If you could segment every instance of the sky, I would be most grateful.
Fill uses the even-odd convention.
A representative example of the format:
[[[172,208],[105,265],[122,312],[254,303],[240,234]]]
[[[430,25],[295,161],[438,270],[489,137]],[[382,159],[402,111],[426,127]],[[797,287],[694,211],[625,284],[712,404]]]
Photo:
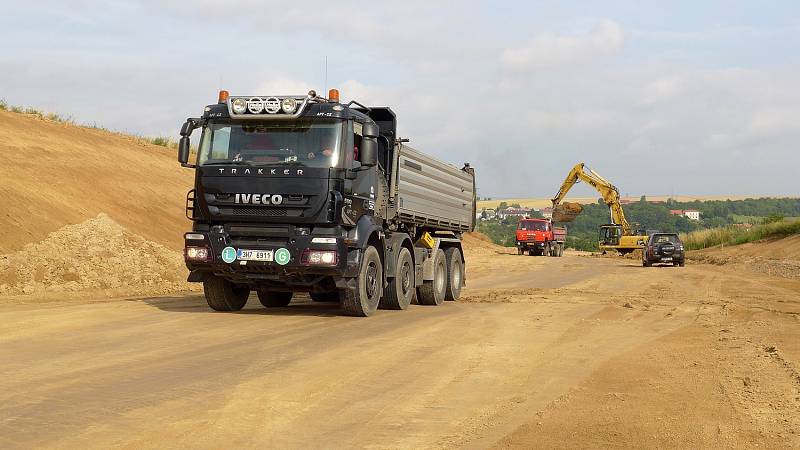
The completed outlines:
[[[470,162],[477,172],[480,197],[551,197],[574,163],[584,162],[617,185],[623,195],[800,195],[800,2],[792,1],[473,1],[408,0],[403,2],[206,0],[0,1],[0,97],[10,103],[70,115],[75,121],[142,135],[174,137],[186,118],[199,116],[221,88],[243,95],[301,94],[313,89],[339,88],[343,100],[390,107],[397,113],[399,134],[415,148],[457,165]],[[596,194],[584,185],[573,190],[576,196]]]

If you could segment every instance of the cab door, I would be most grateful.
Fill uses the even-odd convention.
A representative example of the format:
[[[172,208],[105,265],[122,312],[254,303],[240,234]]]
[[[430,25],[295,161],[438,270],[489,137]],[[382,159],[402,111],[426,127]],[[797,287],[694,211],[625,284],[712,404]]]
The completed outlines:
[[[374,215],[376,202],[378,173],[377,167],[363,167],[358,160],[362,137],[362,122],[350,120],[347,127],[347,135],[345,147],[345,166],[348,170],[349,175],[345,183],[344,204],[342,212],[342,217],[345,224],[354,225],[363,214]]]

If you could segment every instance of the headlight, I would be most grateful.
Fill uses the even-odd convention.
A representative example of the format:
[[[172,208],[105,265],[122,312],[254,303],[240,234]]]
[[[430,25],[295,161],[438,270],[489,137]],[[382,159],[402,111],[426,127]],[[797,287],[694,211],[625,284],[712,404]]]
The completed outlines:
[[[187,261],[207,261],[209,258],[209,251],[208,247],[186,247],[185,252],[185,257]]]
[[[264,109],[264,103],[262,99],[258,98],[251,98],[247,104],[247,108],[249,112],[253,114],[257,114],[261,113]]]
[[[305,250],[301,258],[301,263],[305,265],[336,265],[338,262],[338,255],[336,251],[320,250]]]
[[[245,99],[241,98],[236,98],[231,102],[233,112],[236,114],[244,114],[247,108],[247,103]]]
[[[281,108],[285,114],[292,114],[296,111],[297,105],[297,101],[293,98],[284,98],[281,102]]]
[[[279,99],[274,97],[269,97],[264,102],[264,107],[267,113],[274,114],[281,110],[281,103]]]

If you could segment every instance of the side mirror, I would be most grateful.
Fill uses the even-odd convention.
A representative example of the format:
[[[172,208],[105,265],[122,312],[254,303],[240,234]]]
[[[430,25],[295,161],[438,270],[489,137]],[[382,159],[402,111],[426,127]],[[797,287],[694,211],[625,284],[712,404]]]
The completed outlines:
[[[380,133],[380,129],[376,124],[372,123],[364,123],[362,129],[362,136],[366,138],[375,138],[379,137]]]
[[[184,136],[180,138],[178,146],[178,160],[183,167],[194,167],[188,164],[188,160],[190,152],[190,141],[188,136]]]
[[[361,147],[359,150],[359,161],[362,166],[371,167],[377,165],[377,139],[374,137],[368,137],[364,136],[361,143]]]
[[[191,119],[188,119],[182,126],[180,133],[181,136],[190,136],[192,132],[197,126],[195,121]]]

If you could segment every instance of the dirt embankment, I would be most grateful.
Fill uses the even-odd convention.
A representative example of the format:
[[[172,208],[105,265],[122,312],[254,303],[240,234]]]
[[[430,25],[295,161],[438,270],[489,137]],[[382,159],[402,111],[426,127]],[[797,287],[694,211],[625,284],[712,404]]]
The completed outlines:
[[[181,257],[182,235],[191,226],[183,214],[185,194],[192,184],[192,172],[178,167],[173,150],[145,143],[137,138],[102,130],[49,121],[16,113],[0,111],[0,151],[5,155],[4,164],[0,165],[0,179],[14,181],[0,184],[0,197],[5,199],[0,225],[4,231],[0,237],[0,296],[23,296],[40,299],[54,293],[76,295],[87,293],[115,296],[160,295],[190,289]]]
[[[16,113],[0,111],[0,152],[4,155],[0,170],[0,179],[9,181],[0,184],[0,198],[4,198],[0,226],[4,231],[0,236],[0,254],[18,250],[31,243],[42,241],[50,233],[67,225],[80,223],[103,213],[131,231],[147,239],[177,250],[182,247],[182,233],[189,227],[183,213],[186,192],[192,187],[193,172],[179,167],[174,150],[148,144],[133,137],[101,130],[48,121]]]
[[[780,277],[794,279],[800,279],[800,234],[784,238],[774,239],[732,246],[722,246],[690,252],[689,259],[719,266],[730,266],[737,269],[757,272]]]
[[[51,294],[59,295],[91,292],[96,294],[133,296],[160,295],[189,290],[193,287],[185,281],[186,273],[181,253],[145,239],[123,227],[103,213],[97,217],[75,225],[69,225],[51,233],[41,242],[28,244],[19,251],[0,256],[0,296],[34,296],[41,298]]]

